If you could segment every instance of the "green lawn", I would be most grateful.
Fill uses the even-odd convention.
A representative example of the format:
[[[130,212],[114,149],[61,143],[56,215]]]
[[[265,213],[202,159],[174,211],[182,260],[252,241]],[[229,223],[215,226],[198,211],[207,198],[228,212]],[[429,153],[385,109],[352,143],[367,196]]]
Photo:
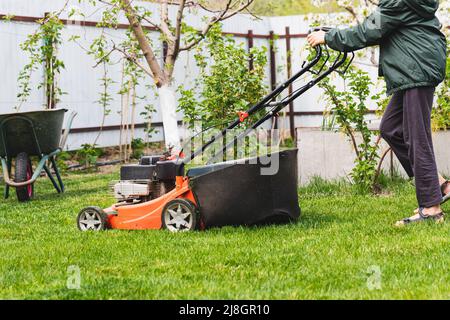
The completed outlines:
[[[355,195],[347,185],[317,183],[299,191],[303,212],[299,222],[291,225],[256,228],[226,228],[186,234],[171,234],[165,231],[110,231],[98,233],[82,233],[77,230],[75,220],[78,211],[86,205],[109,206],[113,201],[107,187],[110,180],[117,179],[116,174],[72,174],[65,178],[68,192],[63,196],[55,195],[48,181],[41,179],[37,185],[37,198],[30,203],[18,204],[14,197],[0,203],[0,298],[5,299],[276,299],[380,299],[450,298],[450,279],[449,222],[441,225],[423,224],[401,229],[394,228],[392,223],[408,214],[415,204],[413,188],[406,182],[394,184],[380,197]],[[80,269],[81,289],[68,289],[66,283],[73,275],[70,265]]]

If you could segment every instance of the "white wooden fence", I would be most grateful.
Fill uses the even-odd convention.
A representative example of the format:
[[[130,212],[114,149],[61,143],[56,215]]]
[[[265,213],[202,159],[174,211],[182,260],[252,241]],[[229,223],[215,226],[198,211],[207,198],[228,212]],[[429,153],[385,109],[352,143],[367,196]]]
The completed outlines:
[[[75,43],[67,40],[75,34],[81,37],[78,42],[85,47],[102,31],[94,25],[101,19],[102,6],[93,7],[87,4],[79,4],[77,0],[73,0],[61,18],[68,19],[67,12],[74,8],[84,13],[85,17],[72,17],[66,24],[63,33],[64,40],[58,51],[59,58],[64,61],[66,67],[59,77],[59,86],[68,94],[63,95],[58,106],[77,111],[79,115],[74,122],[73,129],[68,141],[68,149],[75,149],[84,143],[92,143],[97,135],[102,117],[102,109],[96,102],[99,98],[101,88],[99,79],[103,76],[101,68],[93,68],[96,62]],[[287,46],[290,46],[293,72],[299,69],[308,52],[305,48],[305,35],[309,28],[303,16],[281,17],[264,17],[257,20],[249,15],[238,15],[224,23],[224,31],[235,34],[238,41],[246,42],[248,46],[265,46],[269,48],[272,42],[274,46],[274,53],[268,51],[269,65],[267,66],[266,79],[268,88],[287,79]],[[0,15],[11,15],[15,17],[11,21],[1,20],[0,25],[0,63],[2,75],[2,84],[0,88],[0,113],[12,113],[17,101],[18,86],[17,76],[28,60],[27,56],[19,47],[29,34],[37,29],[36,19],[44,16],[46,12],[60,11],[66,0],[0,0]],[[295,102],[291,111],[295,127],[316,127],[321,125],[324,105],[320,100],[320,90],[315,87]],[[115,82],[110,89],[114,99],[111,106],[112,111],[106,120],[105,129],[97,143],[101,146],[119,145],[119,134],[121,99],[118,93],[122,75],[121,64],[109,66],[109,75]],[[182,53],[175,67],[175,77],[176,85],[190,86],[198,73],[192,53]],[[42,108],[45,102],[44,91],[36,89],[43,76],[43,70],[39,69],[32,77],[33,89],[28,102],[22,107],[22,111]],[[152,103],[158,110],[158,98],[142,84],[137,88],[138,95],[147,95],[147,102],[139,102],[136,121],[138,125],[136,136],[144,137],[142,125],[144,121],[139,115],[143,110],[145,104]],[[187,19],[188,23],[200,29],[202,17],[207,13],[197,12],[189,12]],[[159,132],[152,139],[158,141],[163,139],[160,110],[153,115],[153,124]],[[124,38],[124,29],[109,29],[105,32],[117,42]],[[157,5],[145,2],[140,5],[149,7],[153,12],[156,20],[159,13]],[[374,91],[377,80],[376,68],[363,66],[374,79]],[[289,128],[289,116],[279,119],[279,128]],[[155,43],[160,42],[157,31],[150,33]],[[286,36],[287,26],[291,36]],[[175,8],[171,8],[171,14],[175,13]],[[128,23],[124,17],[122,23]],[[114,55],[113,60],[120,58]],[[273,41],[269,38],[272,33]]]

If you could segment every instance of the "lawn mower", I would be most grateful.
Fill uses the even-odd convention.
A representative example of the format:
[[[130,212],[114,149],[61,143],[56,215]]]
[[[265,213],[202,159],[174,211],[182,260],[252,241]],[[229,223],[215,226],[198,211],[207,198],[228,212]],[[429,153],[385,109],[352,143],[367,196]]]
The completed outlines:
[[[328,49],[318,46],[313,58],[304,63],[301,70],[245,112],[239,112],[239,117],[221,132],[211,138],[199,148],[191,152],[188,156],[172,158],[168,156],[143,156],[138,165],[125,165],[121,167],[120,181],[113,186],[117,203],[108,208],[90,207],[84,208],[78,215],[77,220],[78,228],[83,231],[91,230],[120,229],[134,230],[151,229],[167,229],[173,232],[199,230],[215,227],[244,225],[248,226],[277,223],[287,223],[297,220],[300,215],[297,188],[297,149],[274,152],[264,156],[209,164],[192,168],[185,173],[185,166],[214,143],[222,139],[228,131],[238,127],[249,119],[251,115],[260,115],[263,110],[267,112],[255,122],[247,126],[228,143],[223,144],[222,153],[226,151],[268,120],[275,117],[277,113],[333,72],[345,72],[353,60],[354,55],[348,60],[348,53],[341,53],[327,66],[330,56]],[[276,100],[287,88],[308,72],[316,75],[311,81],[280,100]],[[272,159],[279,161],[278,169],[273,175],[260,174]]]

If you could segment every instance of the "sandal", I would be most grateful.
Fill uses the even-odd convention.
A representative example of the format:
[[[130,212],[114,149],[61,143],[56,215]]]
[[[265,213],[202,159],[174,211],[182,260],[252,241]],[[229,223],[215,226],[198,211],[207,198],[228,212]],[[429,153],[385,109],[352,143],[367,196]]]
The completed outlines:
[[[437,223],[443,223],[444,221],[444,216],[445,216],[443,212],[441,212],[435,215],[429,216],[431,215],[425,215],[423,212],[424,208],[419,208],[418,212],[419,216],[414,218],[406,218],[396,222],[395,226],[399,227],[407,225],[412,223],[421,222],[428,220],[433,220]]]
[[[450,180],[449,182],[448,180],[444,182],[441,186],[441,190],[443,198],[441,204],[443,204],[449,200],[450,200],[450,193],[446,194],[445,195],[445,190],[448,186],[449,184],[450,186]]]

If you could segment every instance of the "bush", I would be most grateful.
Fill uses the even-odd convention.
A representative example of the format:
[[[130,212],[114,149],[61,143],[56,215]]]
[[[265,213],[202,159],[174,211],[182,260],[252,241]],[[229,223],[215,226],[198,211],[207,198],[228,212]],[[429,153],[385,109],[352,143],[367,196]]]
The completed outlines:
[[[221,35],[221,26],[217,25],[212,28],[205,40],[199,48],[195,56],[196,62],[200,69],[200,73],[193,89],[186,90],[180,87],[179,90],[181,94],[179,109],[184,112],[186,121],[191,129],[196,121],[201,121],[204,127],[216,126],[221,129],[229,122],[237,118],[237,112],[247,110],[249,106],[258,102],[266,93],[267,88],[264,83],[265,67],[267,63],[266,48],[253,48],[249,53],[243,45],[237,45],[233,38]],[[254,68],[249,69],[250,60]],[[209,52],[207,56],[202,52]]]
[[[376,169],[379,157],[378,152],[379,142],[378,133],[370,130],[366,119],[366,115],[368,111],[367,105],[369,100],[375,100],[379,105],[386,102],[380,95],[370,96],[370,88],[371,80],[367,72],[361,70],[351,65],[345,74],[337,73],[345,82],[345,89],[341,91],[331,82],[330,77],[326,78],[319,83],[319,87],[323,89],[325,94],[325,99],[328,104],[328,113],[333,116],[333,124],[336,123],[341,131],[351,140],[356,156],[355,161],[355,165],[351,173],[351,176],[357,190],[364,192],[372,191],[376,174]],[[360,137],[361,143],[357,142]]]
[[[58,168],[62,175],[66,173],[68,169],[68,164],[67,166],[66,161],[70,160],[72,157],[72,156],[69,152],[65,151],[63,151],[59,153],[56,158],[56,163]]]
[[[432,124],[434,130],[445,130],[450,128],[450,44],[448,43],[447,57],[447,61],[446,78],[441,86],[437,90],[437,106],[433,109],[432,114]]]
[[[249,51],[242,44],[238,45],[232,37],[222,35],[221,25],[215,25],[208,34],[205,40],[198,48],[195,57],[197,65],[200,69],[199,76],[191,89],[178,88],[181,95],[179,102],[179,111],[183,111],[188,128],[198,130],[200,123],[203,130],[214,128],[216,132],[225,129],[228,124],[237,119],[239,111],[246,111],[251,106],[260,101],[267,91],[264,81],[267,61],[267,49],[255,47]],[[238,157],[237,152],[251,153],[247,139],[245,150],[234,150],[234,156]],[[243,124],[251,123],[253,116]],[[204,134],[203,139],[208,139],[208,135]],[[227,143],[224,136],[223,144]],[[261,115],[257,113],[254,117]]]
[[[134,159],[139,159],[144,155],[144,151],[146,147],[146,144],[143,139],[139,138],[135,138],[137,139],[133,139],[131,143],[132,153],[131,157]]]
[[[95,146],[97,145],[89,144],[83,144],[81,149],[77,150],[76,154],[78,159],[80,163],[81,164],[87,169],[91,168],[92,166],[96,164],[98,158],[102,153],[102,151]]]

